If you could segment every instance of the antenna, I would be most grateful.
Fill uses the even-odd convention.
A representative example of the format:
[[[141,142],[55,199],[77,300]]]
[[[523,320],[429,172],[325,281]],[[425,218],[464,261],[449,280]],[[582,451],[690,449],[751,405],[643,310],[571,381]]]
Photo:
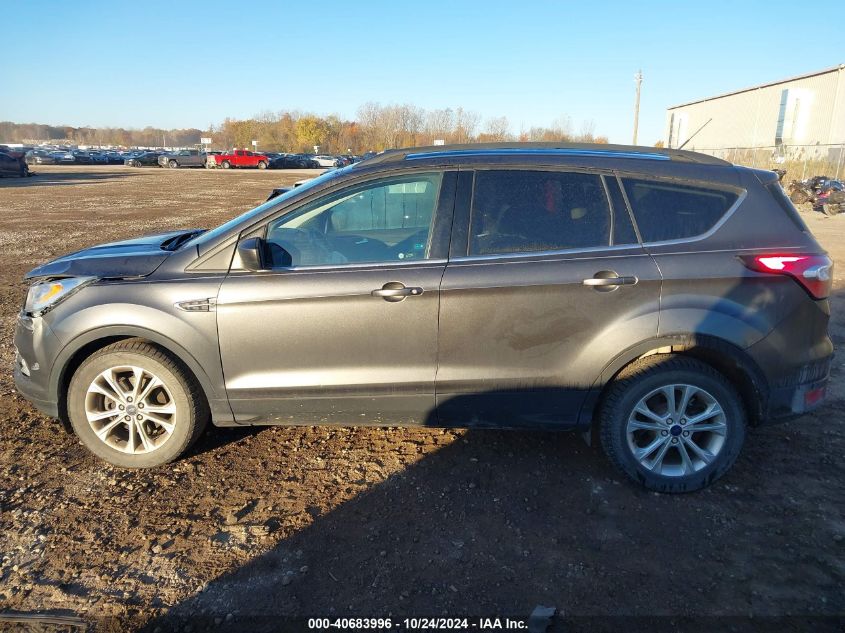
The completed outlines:
[[[707,125],[712,121],[712,117],[709,119],[697,130],[679,147],[676,149],[683,149],[684,146],[688,143]]]

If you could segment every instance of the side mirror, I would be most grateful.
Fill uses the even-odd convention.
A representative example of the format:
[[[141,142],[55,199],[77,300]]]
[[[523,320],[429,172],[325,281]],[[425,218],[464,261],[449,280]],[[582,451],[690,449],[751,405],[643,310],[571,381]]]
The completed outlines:
[[[238,254],[244,267],[248,270],[253,271],[260,271],[269,269],[266,263],[265,251],[266,252],[264,240],[259,237],[254,237],[240,241],[237,248]]]

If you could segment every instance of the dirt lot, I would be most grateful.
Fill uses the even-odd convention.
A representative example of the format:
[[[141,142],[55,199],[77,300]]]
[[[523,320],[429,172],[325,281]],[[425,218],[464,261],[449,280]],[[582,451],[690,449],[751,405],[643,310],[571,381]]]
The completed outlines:
[[[537,604],[555,606],[567,621],[555,620],[552,630],[748,629],[777,628],[840,630],[845,616],[845,374],[841,359],[835,365],[830,401],[824,408],[789,425],[760,428],[749,435],[745,451],[731,473],[705,492],[682,496],[653,495],[623,481],[595,448],[568,434],[309,427],[210,431],[185,460],[147,472],[123,472],[93,459],[59,423],[41,416],[16,393],[11,376],[13,323],[26,291],[21,275],[41,261],[88,245],[168,228],[214,225],[262,201],[273,185],[291,183],[306,172],[39,167],[35,178],[0,180],[0,566],[0,610],[77,616],[96,629],[285,630],[304,626],[283,617],[392,616],[526,617]],[[845,217],[828,218],[808,216],[811,228],[837,261],[834,338],[840,349],[845,340]]]

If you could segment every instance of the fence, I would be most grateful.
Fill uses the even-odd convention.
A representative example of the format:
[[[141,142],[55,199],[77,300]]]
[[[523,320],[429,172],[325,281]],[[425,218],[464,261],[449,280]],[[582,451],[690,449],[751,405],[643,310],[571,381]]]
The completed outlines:
[[[763,169],[784,169],[787,173],[783,180],[802,180],[814,176],[826,176],[830,178],[841,179],[845,174],[845,143],[838,144],[790,145],[750,147],[703,148],[695,147],[694,151],[709,154],[736,164]]]

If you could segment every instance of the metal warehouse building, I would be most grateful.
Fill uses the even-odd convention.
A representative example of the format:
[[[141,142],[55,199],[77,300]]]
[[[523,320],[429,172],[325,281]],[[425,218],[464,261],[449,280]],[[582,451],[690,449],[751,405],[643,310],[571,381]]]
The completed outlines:
[[[692,137],[684,148],[707,153],[738,162],[767,168],[771,162],[796,161],[820,161],[827,164],[830,171],[842,171],[845,155],[845,63],[829,69],[670,107],[667,111],[665,146],[676,149]]]

